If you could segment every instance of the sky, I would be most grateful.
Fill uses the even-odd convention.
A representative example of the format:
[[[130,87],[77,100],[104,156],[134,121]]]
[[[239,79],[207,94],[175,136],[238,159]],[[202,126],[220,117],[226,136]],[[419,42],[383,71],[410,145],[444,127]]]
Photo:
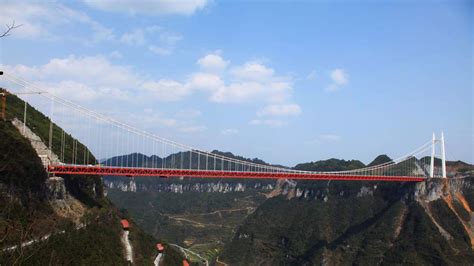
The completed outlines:
[[[404,155],[429,140],[433,132],[444,131],[448,159],[474,162],[473,81],[473,4],[469,1],[223,1],[216,0],[154,1],[113,0],[53,1],[0,1],[0,25],[11,24],[22,25],[0,40],[0,69],[30,81],[45,89],[92,109],[170,139],[206,150],[216,149],[289,166],[299,163],[331,158],[358,159],[368,163],[380,153],[393,157]],[[0,86],[6,87],[11,85],[0,79]]]

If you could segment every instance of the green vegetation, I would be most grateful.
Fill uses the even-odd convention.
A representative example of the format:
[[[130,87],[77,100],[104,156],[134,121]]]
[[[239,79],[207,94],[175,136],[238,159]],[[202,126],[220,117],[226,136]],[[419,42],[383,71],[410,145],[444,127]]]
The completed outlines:
[[[182,262],[184,258],[182,254],[173,247],[172,247],[165,243],[165,248],[163,261],[161,265],[169,266],[182,265]]]
[[[313,162],[299,164],[294,167],[296,170],[313,171],[339,171],[356,169],[366,167],[361,161],[357,160],[341,160],[332,158],[332,159],[325,160]]]
[[[40,160],[27,140],[22,137],[14,126],[9,123],[0,120],[0,229],[2,242],[2,246],[12,245],[16,244],[24,239],[43,234],[63,221],[55,216],[52,210],[46,202],[46,198],[44,193],[45,187],[44,183],[47,177],[47,174],[44,169]],[[40,223],[41,227],[33,227],[32,222],[48,217],[47,221]]]
[[[51,235],[47,240],[38,241],[31,245],[9,251],[0,251],[0,264],[13,265],[17,264],[42,265],[125,265],[120,236],[122,232],[119,213],[103,195],[103,185],[100,177],[92,176],[64,176],[66,190],[85,205],[89,207],[81,221],[84,227],[79,227],[67,218],[59,217],[53,210],[49,202],[45,182],[48,176],[40,160],[29,143],[9,121],[0,121],[0,249],[19,245],[28,241]],[[144,234],[140,228],[133,226],[130,235],[134,248],[135,260],[141,265],[151,265],[156,256],[155,241],[151,236]],[[82,155],[89,152],[87,148],[61,129],[54,124],[53,139],[53,151],[60,155],[60,142],[63,137],[66,144],[64,157],[66,162],[72,159],[72,146],[77,145],[78,152]],[[50,123],[48,118],[30,106],[28,106],[27,126],[47,144]],[[7,99],[7,118],[10,120],[16,117],[22,117],[24,102],[11,94]],[[169,265],[175,265],[183,258],[175,251],[169,248]],[[83,163],[84,156],[78,156],[77,163]],[[95,163],[94,157],[89,155],[90,163]]]
[[[242,192],[214,193],[204,192],[194,192],[186,191],[182,193],[158,192],[156,188],[160,185],[191,185],[201,183],[192,180],[136,178],[137,186],[145,186],[151,191],[125,192],[118,189],[108,189],[108,196],[119,208],[126,209],[130,216],[147,232],[153,235],[163,243],[175,243],[181,246],[186,247],[211,260],[216,258],[226,242],[230,241],[233,235],[233,231],[247,216],[250,211],[254,209],[264,200],[263,196],[259,195],[253,190]],[[121,180],[126,182],[129,180],[122,178],[113,178],[109,177],[108,180]]]
[[[457,217],[441,199],[429,205],[435,219],[454,237],[450,242],[444,238],[421,206],[416,202],[407,198],[405,194],[414,189],[415,184],[361,182],[349,184],[349,182],[325,182],[303,183],[303,188],[310,191],[308,200],[303,198],[288,200],[282,196],[267,200],[240,226],[231,243],[227,244],[219,259],[233,265],[277,264],[300,265],[313,265],[322,263],[347,265],[352,264],[360,265],[387,264],[414,264],[418,265],[441,264],[465,264],[474,261],[474,255],[469,238]],[[360,191],[371,189],[371,194],[360,195]]]
[[[2,121],[0,119],[0,182],[4,185],[6,190],[14,189],[17,195],[21,196],[25,199],[21,202],[27,204],[29,196],[33,193],[41,196],[44,188],[44,182],[47,178],[47,174],[45,171],[40,159],[36,155],[36,153],[27,140],[22,137],[11,123]]]
[[[0,162],[0,191],[0,215],[1,249],[54,233],[48,240],[20,249],[9,252],[0,252],[0,261],[9,264],[37,264],[35,265],[81,263],[86,264],[95,262],[99,263],[111,260],[111,264],[123,263],[121,248],[116,246],[121,243],[116,241],[118,236],[116,232],[118,220],[108,208],[92,211],[83,221],[88,226],[78,231],[70,220],[56,216],[46,199],[45,182],[47,175],[39,159],[29,143],[9,122],[0,121],[0,154],[4,156]],[[62,231],[66,233],[57,234]]]
[[[102,209],[90,212],[84,222],[88,225],[81,229],[77,229],[71,224],[63,229],[66,233],[57,233],[52,235],[48,240],[39,242],[30,246],[10,252],[1,253],[1,260],[9,265],[15,262],[19,264],[38,265],[44,265],[48,264],[55,265],[125,265],[120,238],[120,233],[121,229],[119,224],[117,218],[111,210]],[[54,231],[59,232],[59,230]]]
[[[53,123],[53,130],[52,147],[54,153],[61,157],[61,147],[62,135],[64,131],[64,158],[61,162],[68,163],[72,163],[74,159],[73,156],[73,146],[77,151],[77,158],[74,158],[78,164],[95,164],[96,160],[92,153],[80,142],[62,129],[57,124]],[[50,119],[31,105],[27,104],[27,125],[35,134],[39,136],[44,143],[49,146]],[[16,96],[14,95],[7,95],[7,121],[16,118],[23,122],[24,108],[25,102]],[[87,156],[89,160],[87,161]]]
[[[384,154],[376,157],[372,162],[367,165],[369,167],[379,165],[385,163],[390,162],[393,160],[390,157]]]
[[[469,243],[467,243],[462,240],[458,243],[454,242],[449,242],[444,238],[425,212],[422,207],[417,204],[411,204],[405,222],[398,238],[393,247],[386,252],[384,262],[388,264],[436,265],[466,265],[474,261],[474,255]],[[453,212],[449,212],[441,220],[437,219],[437,221],[456,221]],[[452,226],[450,225],[443,228],[448,228]],[[438,201],[435,205],[442,203]]]
[[[129,215],[127,211],[116,211],[120,214],[120,219],[128,219],[130,226],[130,231],[129,238],[134,250],[134,262],[138,265],[152,265],[155,258],[158,253],[155,247],[156,242],[155,238],[148,234],[145,234],[142,230]]]
[[[210,169],[243,170],[233,163],[226,163],[219,159],[214,160],[214,158],[205,155],[187,152],[180,152],[171,154],[164,158],[155,155],[149,156],[139,153],[132,153],[132,154],[116,156],[105,160],[101,162],[103,165],[118,166],[160,167],[192,169],[206,169]],[[251,162],[266,165],[270,165],[265,162],[257,158],[251,159],[240,156],[237,156],[229,152],[222,152],[215,150],[212,153],[248,162]],[[273,166],[284,167],[279,165],[272,165]]]
[[[65,175],[64,178],[68,189],[72,195],[85,204],[91,207],[106,204],[103,194],[102,182],[99,176],[69,176]],[[77,155],[76,162],[80,164],[84,163],[87,157],[90,160],[86,163],[93,164],[97,161],[86,147],[57,125],[53,124],[52,144],[53,152],[58,155],[63,162],[68,163],[73,162],[73,145],[77,151]],[[49,145],[49,141],[50,119],[27,103],[27,126],[47,145]],[[24,101],[14,95],[7,95],[7,121],[16,118],[23,121],[24,107]],[[39,160],[35,153],[18,153],[18,156],[24,156],[23,160],[17,160],[16,163],[27,164],[31,160],[25,158],[35,158],[31,161]],[[12,138],[23,139],[14,128],[8,123],[10,128],[16,132],[11,133]],[[41,175],[33,174],[26,178],[35,178],[40,184]],[[61,147],[61,143],[64,138],[64,153],[62,153]],[[10,142],[5,142],[7,146]],[[24,167],[15,167],[21,169]]]

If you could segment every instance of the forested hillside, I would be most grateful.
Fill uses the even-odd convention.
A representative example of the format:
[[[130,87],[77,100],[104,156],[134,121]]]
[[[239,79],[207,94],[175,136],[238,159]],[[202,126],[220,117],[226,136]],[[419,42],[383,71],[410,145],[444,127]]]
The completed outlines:
[[[472,206],[474,206],[474,188],[473,178],[445,180],[436,179],[421,183],[392,183],[370,182],[351,183],[345,182],[314,182],[297,185],[295,196],[282,195],[267,200],[239,227],[232,241],[226,247],[221,255],[220,260],[233,265],[270,265],[279,264],[302,265],[314,265],[318,264],[341,265],[362,264],[366,265],[387,264],[410,264],[423,265],[438,264],[467,265],[474,261],[473,242]]]
[[[123,230],[119,220],[124,217],[103,194],[103,184],[100,177],[86,176],[62,176],[65,179],[48,176],[41,161],[29,141],[21,135],[17,128],[12,125],[11,120],[22,116],[24,101],[10,94],[7,99],[7,121],[0,121],[0,264],[29,264],[44,265],[48,264],[59,265],[69,264],[86,265],[126,265],[120,236]],[[131,219],[130,237],[134,248],[134,261],[141,265],[151,264],[157,254],[154,238],[146,235]],[[46,143],[50,123],[48,118],[28,105],[27,126]],[[66,149],[71,149],[74,143],[81,152],[89,152],[88,149],[70,135],[64,133]],[[174,265],[181,261],[182,257],[170,248],[165,265]],[[61,141],[61,128],[54,124],[53,142]],[[90,154],[90,162],[95,162],[94,156]],[[52,150],[59,153],[59,148]],[[71,159],[65,156],[65,160]]]

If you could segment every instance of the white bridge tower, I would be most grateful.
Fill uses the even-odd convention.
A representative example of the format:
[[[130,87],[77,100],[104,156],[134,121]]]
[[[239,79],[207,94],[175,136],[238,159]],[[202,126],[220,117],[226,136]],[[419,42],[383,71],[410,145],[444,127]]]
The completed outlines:
[[[442,131],[440,140],[436,139],[435,133],[433,133],[432,138],[432,150],[431,154],[430,171],[430,177],[434,177],[434,169],[435,155],[436,145],[439,141],[441,148],[440,146],[441,152],[441,158],[442,178],[446,178],[447,177],[446,168],[446,160],[445,147],[444,134]]]

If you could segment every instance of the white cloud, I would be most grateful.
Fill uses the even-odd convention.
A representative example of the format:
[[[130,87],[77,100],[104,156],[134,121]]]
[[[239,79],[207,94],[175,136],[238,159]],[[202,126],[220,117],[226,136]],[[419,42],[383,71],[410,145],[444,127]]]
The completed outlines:
[[[254,102],[283,102],[290,97],[292,91],[291,82],[267,82],[245,81],[242,82],[235,82],[225,86],[220,87],[211,95],[210,100],[214,102],[223,103],[231,103]]]
[[[196,126],[191,126],[183,127],[179,129],[181,132],[188,133],[193,133],[202,132],[208,129],[207,128],[206,126],[205,126],[200,125]]]
[[[214,102],[225,103],[237,103],[254,101],[259,99],[262,100],[259,96],[263,96],[265,88],[263,84],[255,82],[244,82],[242,83],[232,83],[228,85],[220,87],[211,94],[210,100]]]
[[[99,56],[77,57],[72,55],[64,58],[55,58],[43,65],[34,66],[18,65],[0,65],[0,69],[8,73],[33,81],[34,85],[40,89],[49,91],[63,98],[68,99],[101,112],[107,112],[115,109],[120,104],[124,103],[131,108],[140,108],[145,109],[146,116],[133,112],[121,113],[119,119],[143,128],[155,130],[157,126],[171,127],[178,131],[188,133],[204,131],[207,127],[200,125],[194,125],[193,119],[201,115],[200,110],[188,109],[178,112],[172,118],[155,111],[149,106],[156,106],[157,101],[176,101],[191,94],[194,90],[188,84],[169,79],[147,79],[141,76],[128,66],[114,64],[109,61],[109,56]],[[18,88],[12,86],[13,92]]]
[[[333,70],[329,73],[332,81],[332,82],[333,83],[326,87],[326,91],[331,92],[336,91],[342,86],[346,85],[348,82],[348,76],[345,71],[346,70],[338,68]]]
[[[180,126],[180,121],[175,119],[166,117],[164,114],[150,109],[143,111],[147,114],[145,116],[141,113],[127,112],[120,115],[119,119],[144,129],[156,129],[156,126],[172,128],[176,128]]]
[[[202,115],[201,111],[193,109],[184,109],[186,110],[181,110],[176,113],[175,116],[181,118],[193,118],[198,117]]]
[[[244,80],[257,81],[264,81],[269,79],[273,77],[274,71],[274,70],[260,63],[256,62],[249,62],[242,65],[244,66],[239,66],[233,69],[231,72],[236,78]]]
[[[176,101],[192,93],[189,87],[176,81],[172,80],[165,79],[161,79],[157,81],[148,81],[143,84],[143,88],[149,92],[157,99],[161,101]]]
[[[11,24],[14,20],[17,25],[23,25],[15,30],[15,34],[12,34],[12,38],[39,39],[58,40],[67,38],[87,42],[96,41],[113,40],[115,37],[112,29],[108,28],[94,20],[84,13],[74,10],[56,2],[49,2],[43,3],[27,1],[4,1],[2,4],[2,14],[0,17],[0,25]],[[77,28],[77,25],[82,25],[87,27],[92,33],[92,39],[89,34],[87,37],[78,37],[76,31],[74,36],[69,33],[71,29]]]
[[[148,50],[151,52],[162,56],[169,55],[173,52],[178,41],[182,40],[184,38],[178,34],[165,31],[163,28],[157,25],[152,25],[142,28],[137,28],[125,33],[121,36],[120,41],[128,45],[141,46],[148,44]]]
[[[148,48],[151,52],[152,52],[159,55],[165,56],[166,55],[170,55],[172,50],[161,47],[153,45],[148,46]]]
[[[163,30],[159,36],[159,38],[162,44],[163,44],[166,46],[174,46],[177,42],[182,40],[183,38],[183,36],[179,34],[168,32],[163,32]]]
[[[125,13],[132,15],[140,14],[151,15],[176,14],[181,15],[190,15],[199,10],[203,9],[207,5],[209,1],[205,0],[180,0],[176,1],[172,0],[136,1],[138,0],[103,0],[99,1],[95,0],[82,0],[91,7],[105,11]]]
[[[157,100],[162,101],[177,101],[197,91],[209,93],[209,101],[223,103],[239,103],[258,102],[278,104],[263,112],[298,112],[293,105],[284,104],[291,96],[293,90],[291,80],[278,75],[267,76],[266,81],[232,80],[228,83],[219,75],[211,73],[199,72],[190,75],[186,81],[179,81],[165,78],[157,80],[145,79],[136,73],[131,67],[112,63],[107,56],[91,56],[77,57],[73,55],[63,58],[54,58],[44,65],[30,67],[25,65],[3,66],[5,70],[28,79],[56,83],[64,81],[73,81],[91,88],[101,88],[105,91],[114,89],[127,90],[134,88],[133,94],[147,93]],[[270,69],[262,65],[260,69]],[[278,108],[283,110],[273,110]]]
[[[234,129],[230,128],[232,129],[225,129],[220,132],[224,135],[234,135],[239,133],[239,130],[238,129]]]
[[[287,122],[282,120],[274,119],[268,119],[262,120],[258,119],[254,119],[249,122],[250,125],[264,125],[272,127],[281,127],[287,125]]]
[[[324,90],[328,92],[333,92],[337,91],[343,86],[349,83],[349,78],[345,70],[340,68],[335,68],[337,69],[332,70],[329,72],[329,76],[331,79],[332,83],[327,86]]]
[[[202,69],[214,71],[215,70],[222,70],[226,68],[229,63],[229,61],[225,61],[220,55],[220,51],[216,51],[216,52],[208,54],[198,60],[197,63]]]
[[[257,115],[261,117],[264,116],[293,116],[301,114],[301,107],[297,104],[272,104],[264,107],[264,108],[257,112]]]
[[[132,67],[114,64],[109,61],[107,57],[99,55],[95,56],[77,57],[73,55],[64,58],[56,58],[52,59],[46,64],[38,66],[14,65],[0,65],[0,68],[6,72],[22,77],[28,80],[33,80],[48,86],[41,86],[47,89],[55,88],[57,93],[62,93],[62,91],[69,93],[68,99],[72,95],[83,94],[87,99],[112,98],[122,99],[127,95],[132,95],[142,100],[171,101],[176,101],[191,94],[193,89],[187,84],[169,79],[161,79],[157,80],[145,79],[133,71]],[[73,86],[77,86],[77,91],[72,91]]]
[[[122,58],[122,54],[119,52],[115,50],[113,51],[110,53],[109,52],[109,57],[113,59],[120,59]]]
[[[102,93],[99,89],[95,89],[85,84],[75,81],[68,80],[64,81],[60,81],[59,83],[52,83],[42,82],[35,84],[41,88],[45,88],[50,92],[61,97],[65,97],[66,98],[71,96],[69,95],[74,95],[74,99],[77,101],[82,102],[97,100]]]
[[[189,85],[193,88],[213,91],[218,89],[223,86],[224,86],[224,82],[223,81],[218,75],[205,73],[196,73],[191,76],[189,83]]]
[[[347,75],[343,69],[335,69],[331,71],[330,76],[334,83],[338,85],[343,85],[347,84],[348,80]]]
[[[273,76],[264,81],[248,80],[235,80],[232,82],[220,87],[211,94],[210,99],[211,101],[221,103],[231,103],[254,102],[263,102],[280,103],[289,99],[292,93],[292,85],[290,81],[284,81],[282,77],[277,77]]]
[[[113,108],[113,100],[127,100],[135,103],[177,101],[196,93],[201,93],[208,96],[209,101],[219,103],[250,103],[267,105],[258,112],[258,117],[285,116],[295,116],[302,112],[298,104],[288,102],[291,98],[293,91],[291,78],[277,75],[274,70],[262,64],[258,67],[265,76],[264,80],[252,80],[232,78],[227,78],[232,70],[227,70],[222,73],[196,72],[191,74],[184,80],[178,80],[166,78],[154,79],[146,78],[137,73],[131,66],[116,64],[109,60],[114,57],[112,54],[105,56],[101,55],[79,57],[72,55],[62,58],[54,58],[45,64],[36,66],[16,65],[0,65],[1,69],[19,76],[45,84],[44,88],[55,89],[57,93],[69,98],[73,95],[77,100],[90,105],[90,101],[109,101]],[[279,127],[285,125],[287,121],[275,119],[260,119],[256,124]],[[241,66],[241,70],[251,64],[247,63]],[[101,108],[106,108],[107,103],[101,103]]]
[[[276,75],[274,70],[260,63],[252,62],[248,62],[240,66],[236,66],[229,70],[225,70],[230,63],[221,56],[221,51],[218,50],[197,60],[199,66],[201,71],[191,75],[188,81],[188,85],[192,88],[210,92],[209,100],[213,102],[222,103],[238,103],[257,102],[282,103],[291,97],[292,91],[292,81],[290,78]],[[229,74],[232,78],[228,79]]]
[[[88,85],[92,87],[100,87],[123,88],[126,86],[134,87],[140,83],[140,78],[134,73],[130,67],[126,66],[115,65],[108,61],[106,57],[102,56],[95,56],[77,57],[72,55],[65,58],[54,58],[44,65],[31,67],[23,65],[7,66],[9,65],[2,65],[2,68],[16,75],[32,80],[55,82],[68,81],[74,81]]]
[[[122,35],[120,39],[120,41],[126,44],[131,45],[142,45],[146,43],[145,36],[143,30],[139,29],[135,29],[130,32],[127,32]]]

